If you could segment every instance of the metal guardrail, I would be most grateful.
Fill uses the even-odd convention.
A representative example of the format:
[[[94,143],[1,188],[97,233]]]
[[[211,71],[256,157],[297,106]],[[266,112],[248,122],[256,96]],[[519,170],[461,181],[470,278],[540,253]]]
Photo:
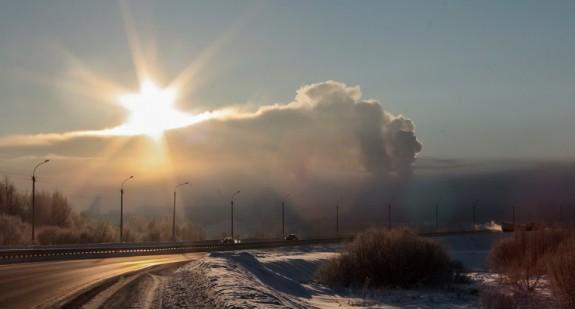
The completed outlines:
[[[280,247],[285,246],[310,245],[318,244],[337,243],[352,240],[353,234],[340,237],[330,238],[320,238],[300,240],[246,240],[240,243],[232,244],[223,244],[219,241],[178,242],[168,243],[118,243],[86,244],[50,246],[35,246],[0,249],[0,264],[4,264],[28,262],[62,260],[96,258],[172,254],[200,252],[225,251]],[[485,230],[466,230],[464,231],[453,231],[420,233],[420,235],[429,237],[492,232]]]
[[[193,243],[174,243],[134,245],[135,244],[98,244],[90,246],[48,247],[39,247],[11,249],[0,249],[0,264],[56,260],[96,258],[151,255],[220,251],[239,250],[302,245],[306,245],[342,242],[351,238],[325,238],[321,239],[293,240],[291,241],[280,240],[264,241],[250,241],[234,244],[223,244],[217,241]]]

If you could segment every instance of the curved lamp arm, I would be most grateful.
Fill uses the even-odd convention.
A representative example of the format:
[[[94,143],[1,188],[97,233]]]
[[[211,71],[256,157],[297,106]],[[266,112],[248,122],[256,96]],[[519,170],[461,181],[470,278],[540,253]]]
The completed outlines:
[[[36,169],[37,171],[38,167],[51,161],[48,159],[45,160],[39,163],[34,167],[33,174],[33,178],[35,177]]]
[[[174,191],[179,187],[184,185],[188,185],[190,183],[188,182],[183,182],[185,183],[181,183],[177,185],[174,187]]]
[[[237,191],[232,195],[231,199],[233,202],[233,200],[237,194],[238,194],[242,191],[239,190]]]
[[[130,180],[134,178],[134,176],[130,176],[124,180],[121,185],[121,190],[123,190],[124,186],[125,183]]]

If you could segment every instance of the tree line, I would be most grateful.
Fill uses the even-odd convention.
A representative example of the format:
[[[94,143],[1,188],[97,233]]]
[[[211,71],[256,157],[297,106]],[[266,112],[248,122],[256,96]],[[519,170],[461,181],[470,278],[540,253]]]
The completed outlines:
[[[73,209],[65,195],[57,191],[52,192],[37,192],[35,199],[36,208],[37,244],[52,244],[97,243],[114,242],[119,240],[119,231],[118,227],[105,220],[98,220]],[[32,217],[30,193],[20,192],[7,177],[0,181],[0,245],[16,245],[31,244],[31,221]],[[130,242],[141,241],[171,241],[171,221],[166,218],[150,218],[135,216],[127,224],[125,228],[125,240]],[[203,230],[190,224],[177,224],[177,234],[180,240],[200,240],[205,238]]]

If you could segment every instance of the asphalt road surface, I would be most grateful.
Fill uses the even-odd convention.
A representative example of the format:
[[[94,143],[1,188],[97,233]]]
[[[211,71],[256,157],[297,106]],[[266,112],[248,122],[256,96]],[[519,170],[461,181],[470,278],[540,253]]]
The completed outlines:
[[[42,307],[48,306],[64,297],[76,292],[102,280],[130,272],[157,265],[197,259],[205,254],[199,253],[182,254],[109,258],[60,261],[40,262],[17,264],[0,265],[0,308],[19,308]]]

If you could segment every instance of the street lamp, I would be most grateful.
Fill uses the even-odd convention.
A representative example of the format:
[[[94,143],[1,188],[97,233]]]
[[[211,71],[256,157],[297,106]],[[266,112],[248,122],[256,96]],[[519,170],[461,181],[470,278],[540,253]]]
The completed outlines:
[[[289,195],[288,193],[282,201],[282,205],[281,203],[282,209],[282,238],[285,239],[285,200],[287,200],[289,198],[290,194]]]
[[[134,176],[130,176],[124,180],[121,185],[121,205],[120,224],[120,241],[123,242],[123,202],[124,188],[124,184],[128,181],[134,178]]]
[[[443,196],[437,200],[437,201],[435,205],[435,226],[436,232],[439,228],[439,207],[441,202],[443,198]]]
[[[231,209],[230,207],[231,213],[231,234],[232,240],[236,241],[235,240],[234,235],[234,197],[241,192],[238,189],[232,196],[230,201]]]
[[[472,205],[472,213],[473,227],[475,230],[476,222],[476,211],[478,200],[474,200],[474,201]]]
[[[38,167],[51,161],[47,159],[39,163],[34,167],[32,177],[32,221],[32,233],[31,238],[33,243],[35,240],[35,223],[36,219],[35,212],[35,188],[36,178],[35,174]]]
[[[338,237],[339,235],[339,209],[340,203],[343,198],[343,197],[340,196],[336,204],[336,233]]]
[[[173,194],[173,212],[172,231],[172,241],[176,241],[175,229],[175,225],[176,207],[176,192],[178,187],[189,184],[189,182],[185,182],[175,186]]]

